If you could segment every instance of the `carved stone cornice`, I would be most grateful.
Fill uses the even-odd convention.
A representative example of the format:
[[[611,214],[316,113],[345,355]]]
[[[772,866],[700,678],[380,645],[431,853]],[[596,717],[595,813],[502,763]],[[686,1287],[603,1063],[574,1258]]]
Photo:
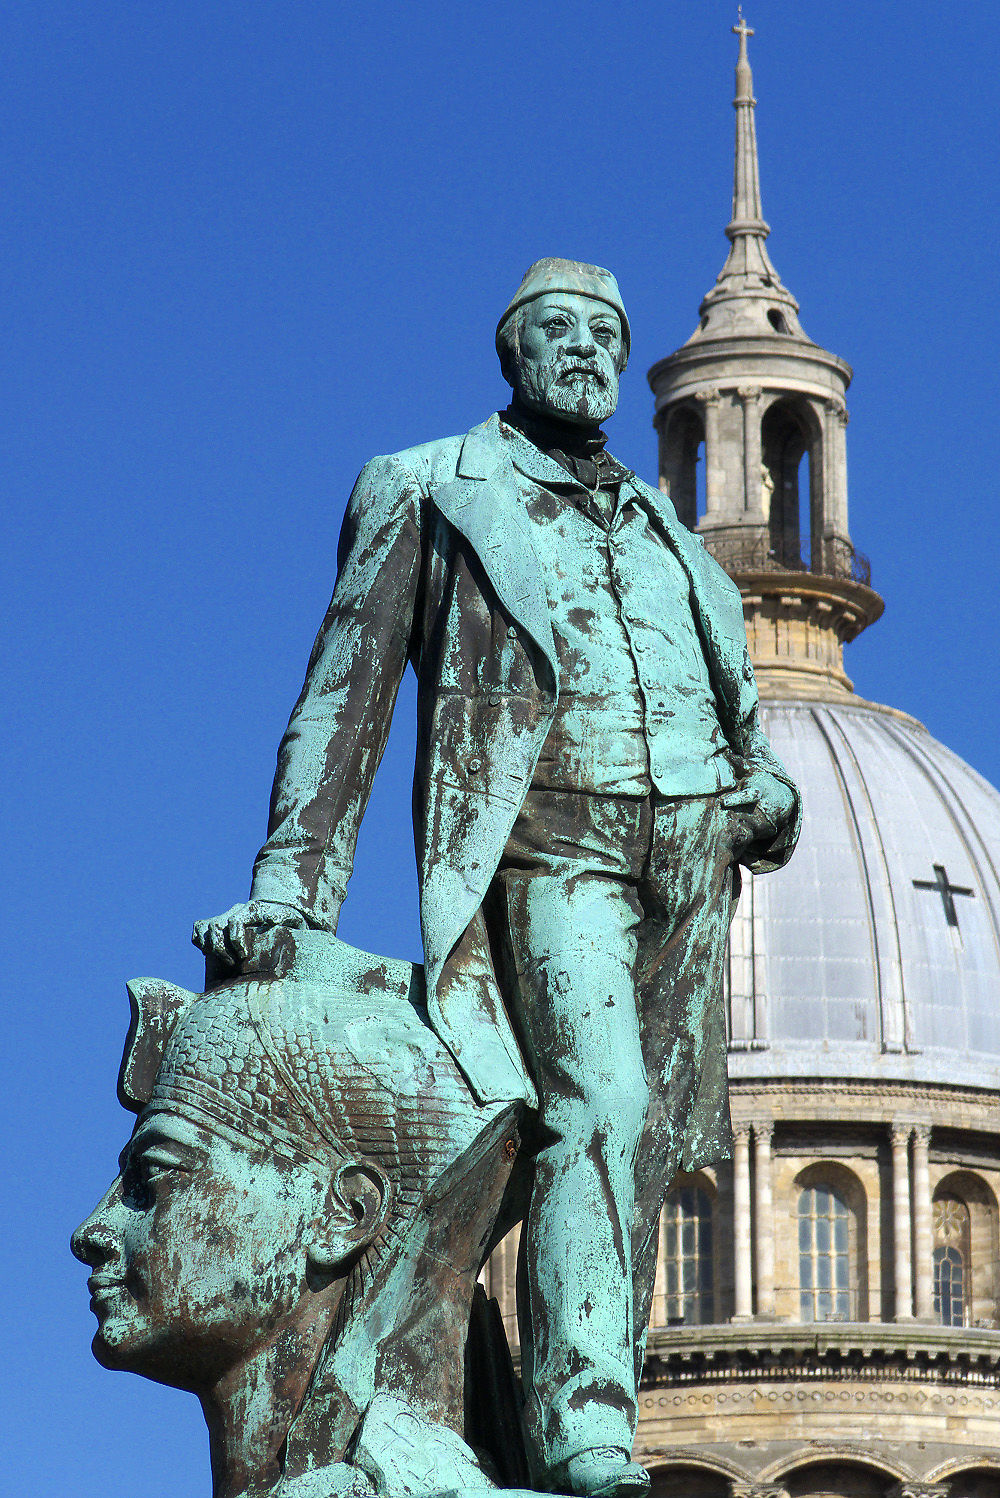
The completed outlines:
[[[958,1328],[916,1323],[755,1323],[652,1329],[648,1336],[643,1385],[677,1387],[757,1380],[791,1383],[825,1376],[838,1381],[880,1382],[891,1378],[930,1383],[964,1384],[972,1374],[977,1389],[1000,1389],[1000,1331],[994,1329]]]
[[[736,1479],[730,1479],[730,1489],[732,1498],[789,1498],[788,1490],[779,1483],[747,1481]]]
[[[921,1481],[905,1480],[895,1485],[888,1490],[886,1498],[947,1498],[951,1488],[947,1483],[941,1484]]]
[[[741,571],[735,578],[743,597],[745,614],[758,610],[765,599],[778,605],[786,616],[804,619],[816,626],[833,630],[840,644],[849,642],[884,613],[884,601],[874,590],[865,584],[809,572]]]
[[[858,1124],[883,1126],[903,1125],[906,1113],[921,1115],[920,1125],[967,1129],[1000,1137],[996,1090],[943,1083],[914,1083],[898,1078],[878,1080],[823,1078],[756,1078],[731,1076],[730,1091],[735,1108],[755,1109],[766,1099],[783,1120],[807,1123],[852,1116]],[[969,1116],[962,1122],[956,1116],[963,1108]],[[917,1124],[917,1118],[907,1125],[912,1130]]]

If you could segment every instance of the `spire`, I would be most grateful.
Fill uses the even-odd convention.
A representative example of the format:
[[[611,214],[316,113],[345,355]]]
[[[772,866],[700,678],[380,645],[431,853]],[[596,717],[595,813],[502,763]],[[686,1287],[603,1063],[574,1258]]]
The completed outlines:
[[[883,602],[871,588],[868,561],[854,550],[848,529],[846,399],[853,371],[844,361],[811,341],[799,325],[797,302],[783,285],[768,256],[759,180],[753,84],[747,44],[753,33],[740,10],[733,31],[739,40],[734,104],[736,119],[732,214],[726,233],[731,245],[726,263],[700,309],[700,324],[685,344],[652,367],[648,376],[656,401],[660,486],[670,497],[682,522],[701,536],[706,548],[738,584],[743,598],[748,640],[760,690],[767,695],[845,700],[853,689],[844,671],[842,647],[882,613]]]
[[[736,118],[734,176],[731,219],[725,231],[731,246],[725,265],[701,307],[701,323],[693,339],[754,335],[795,337],[808,341],[798,321],[798,303],[782,284],[764,244],[771,230],[763,217],[755,121],[755,101],[747,41],[754,34],[738,6],[738,23],[731,29],[739,39],[734,106]]]
[[[753,84],[746,39],[756,33],[745,22],[741,4],[738,8],[739,23],[731,29],[739,38],[739,53],[736,70],[736,96],[733,102],[737,113],[734,184],[731,221],[725,232],[732,241],[740,234],[754,235],[763,241],[770,229],[763,219],[759,180],[759,172],[754,113],[756,102],[753,96]]]

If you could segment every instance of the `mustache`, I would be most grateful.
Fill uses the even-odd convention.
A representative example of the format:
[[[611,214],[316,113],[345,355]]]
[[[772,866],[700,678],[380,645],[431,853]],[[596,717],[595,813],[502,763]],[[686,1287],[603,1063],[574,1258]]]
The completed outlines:
[[[559,363],[552,372],[557,380],[566,378],[574,374],[581,374],[596,382],[602,389],[608,386],[608,378],[603,369],[595,363],[591,363],[577,359],[571,359]]]

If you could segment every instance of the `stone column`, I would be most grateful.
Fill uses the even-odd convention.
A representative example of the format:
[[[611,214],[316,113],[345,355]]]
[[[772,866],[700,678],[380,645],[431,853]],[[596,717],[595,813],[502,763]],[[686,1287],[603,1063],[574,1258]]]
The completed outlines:
[[[705,437],[705,474],[706,520],[712,517],[720,510],[724,497],[724,470],[721,466],[721,439],[719,427],[720,401],[720,392],[718,388],[711,387],[697,392],[695,398],[703,405]]]
[[[917,1320],[928,1321],[933,1320],[933,1235],[928,1153],[930,1130],[929,1125],[919,1125],[914,1129],[913,1180],[914,1257],[915,1261],[915,1312]]]
[[[759,1317],[767,1318],[775,1316],[774,1272],[775,1257],[771,1143],[773,1130],[772,1121],[754,1122],[755,1162],[755,1188],[757,1313]]]
[[[749,1123],[734,1123],[733,1183],[735,1320],[746,1320],[752,1316],[751,1240],[750,1182],[749,1169]]]
[[[848,537],[846,430],[849,418],[845,403],[837,396],[824,402],[823,441],[823,503],[822,536],[825,544],[834,538],[844,543]],[[828,567],[834,558],[828,557],[823,560]]]
[[[911,1126],[907,1124],[893,1124],[890,1129],[892,1161],[893,1234],[894,1264],[895,1321],[912,1320],[911,1234],[910,1229],[911,1217],[908,1150]]]
[[[736,390],[742,404],[744,477],[744,512],[763,524],[761,428],[760,406],[761,388],[756,386],[741,386]]]

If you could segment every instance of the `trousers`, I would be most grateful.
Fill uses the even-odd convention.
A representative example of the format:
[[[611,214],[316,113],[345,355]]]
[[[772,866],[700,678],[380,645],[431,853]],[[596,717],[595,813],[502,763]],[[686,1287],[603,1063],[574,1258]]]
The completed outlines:
[[[722,987],[725,943],[740,886],[735,861],[742,820],[714,795],[671,799],[604,796],[534,787],[519,814],[485,907],[494,959],[503,967],[502,986],[540,1101],[534,1147],[534,1174],[518,1272],[518,1312],[528,1450],[537,1478],[595,1445],[631,1448],[637,1420],[637,1389],[654,1284],[660,1211],[690,1130],[692,1112],[706,1105],[704,1072],[710,1052],[724,1077],[708,1090],[708,1109],[726,1116],[701,1121],[709,1137],[729,1138]]]

